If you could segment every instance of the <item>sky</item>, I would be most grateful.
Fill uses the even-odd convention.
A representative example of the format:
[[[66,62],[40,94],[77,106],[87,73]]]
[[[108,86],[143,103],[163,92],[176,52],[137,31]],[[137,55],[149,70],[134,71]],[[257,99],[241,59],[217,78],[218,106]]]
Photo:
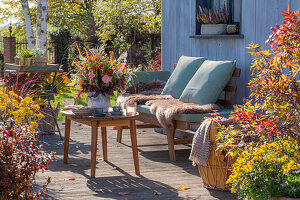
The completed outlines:
[[[1,27],[8,24],[9,23],[11,23],[9,21],[5,23],[0,23],[0,27]],[[0,7],[3,7],[4,5],[2,2],[2,0],[0,0]],[[17,21],[13,19],[12,18],[11,22],[14,23]],[[0,16],[1,18],[1,13]]]

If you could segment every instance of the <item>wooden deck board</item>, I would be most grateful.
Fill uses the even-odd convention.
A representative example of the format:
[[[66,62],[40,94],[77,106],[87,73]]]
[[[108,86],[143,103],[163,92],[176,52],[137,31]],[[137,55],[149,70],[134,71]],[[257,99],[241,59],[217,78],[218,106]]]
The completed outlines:
[[[138,130],[137,136],[141,175],[135,175],[129,131],[125,129],[123,136],[122,143],[116,143],[117,130],[107,129],[108,149],[108,162],[103,162],[100,132],[98,138],[98,152],[97,163],[96,178],[90,178],[91,129],[87,126],[76,123],[72,123],[71,130],[69,155],[68,164],[63,164],[63,141],[59,139],[59,134],[42,136],[43,147],[46,152],[56,151],[56,159],[50,164],[49,169],[44,173],[38,173],[36,183],[41,186],[46,181],[46,177],[50,176],[52,181],[49,185],[44,199],[135,199],[139,200],[156,199],[172,200],[177,199],[219,199],[226,200],[237,199],[237,197],[226,191],[209,190],[203,187],[201,179],[197,167],[193,167],[188,158],[190,151],[190,147],[183,145],[176,145],[176,162],[169,161],[167,141],[166,136],[156,133],[152,129]],[[179,185],[192,188],[184,191],[175,191]],[[130,192],[130,194],[122,196],[118,194],[124,192]],[[64,126],[60,123],[63,134],[64,132]],[[76,179],[72,181],[68,179],[72,177]],[[155,191],[161,194],[156,196]]]

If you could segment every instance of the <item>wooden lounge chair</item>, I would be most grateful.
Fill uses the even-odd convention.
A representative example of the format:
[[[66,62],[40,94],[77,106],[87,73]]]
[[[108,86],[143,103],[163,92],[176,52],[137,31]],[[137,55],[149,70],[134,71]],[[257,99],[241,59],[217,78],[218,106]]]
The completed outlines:
[[[172,161],[176,161],[174,145],[179,144],[188,144],[192,143],[192,138],[187,138],[179,139],[175,138],[175,129],[185,130],[189,129],[191,125],[200,125],[204,119],[204,117],[212,117],[208,112],[204,114],[182,114],[176,117],[173,121],[174,127],[166,129],[168,145],[169,155],[169,159]],[[218,100],[217,103],[225,106],[218,111],[219,116],[228,117],[231,112],[233,111],[232,107],[233,103],[231,100],[231,94],[237,92],[237,87],[232,85],[232,77],[240,77],[240,68],[235,67],[233,71],[230,79],[227,83],[223,90],[224,92],[224,98]],[[138,109],[139,115],[138,120],[145,123],[137,124],[137,128],[143,129],[146,128],[159,128],[161,127],[155,115],[150,112],[149,106],[143,105],[138,105]],[[117,141],[121,143],[122,135],[122,129],[127,129],[130,127],[121,126],[118,130],[117,137]],[[174,64],[174,68],[177,66]],[[152,80],[156,78],[151,78]]]

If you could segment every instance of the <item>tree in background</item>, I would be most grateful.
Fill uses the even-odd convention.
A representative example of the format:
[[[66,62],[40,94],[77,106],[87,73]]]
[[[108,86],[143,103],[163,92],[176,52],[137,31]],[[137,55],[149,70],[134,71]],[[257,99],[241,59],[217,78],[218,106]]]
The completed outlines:
[[[28,49],[30,50],[36,48],[40,48],[46,52],[47,32],[47,0],[39,0],[35,1],[29,0],[2,0],[3,7],[0,8],[1,15],[0,22],[4,22],[9,21],[12,19],[18,20],[25,22],[26,32],[28,43]],[[33,25],[36,21],[36,42],[35,40],[33,28],[32,23]],[[36,15],[31,15],[31,14],[36,12]]]
[[[48,24],[53,27],[61,29],[67,29],[74,35],[78,35],[86,37],[90,36],[94,36],[97,28],[96,27],[92,11],[96,0],[73,1],[65,0],[53,0],[49,1],[41,0],[0,0],[4,6],[0,7],[0,23],[6,23],[11,21],[19,23],[20,26],[24,26],[20,22],[29,24],[29,22],[25,22],[25,17],[29,18],[30,15],[31,25],[36,24],[36,28],[33,26],[33,31],[29,30],[30,36],[28,37],[33,38],[36,29],[36,43],[39,43],[40,39],[40,34],[46,29],[41,25],[44,25],[43,20],[48,18]],[[23,30],[18,27],[14,27],[14,35],[19,35],[19,33],[23,33]],[[28,16],[28,11],[25,16],[22,6],[24,3],[25,9],[30,12]],[[42,33],[41,38],[43,41],[43,35],[47,35]],[[30,43],[34,44],[32,39]],[[48,13],[43,11],[48,10]],[[35,45],[38,47],[40,45]]]
[[[52,0],[48,2],[49,10],[49,23],[52,25],[61,29],[68,29],[72,35],[78,35],[86,37],[94,36],[97,29],[93,13],[93,9],[97,0],[85,0],[81,1],[75,0],[71,1],[67,0]]]
[[[37,0],[37,5],[36,3],[37,8],[36,31],[36,42],[35,44],[35,39],[33,33],[32,22],[30,13],[29,4],[28,0],[21,0],[22,7],[24,14],[26,29],[28,44],[28,49],[30,50],[35,48],[39,48],[44,51],[46,55],[47,39],[47,0]]]
[[[94,11],[94,16],[99,27],[97,34],[100,38],[103,44],[111,43],[113,46],[117,47],[119,51],[128,51],[128,61],[135,64],[147,65],[151,59],[155,56],[153,52],[156,48],[160,49],[161,15],[161,5],[160,0],[106,0],[104,1],[98,1],[95,6]]]
[[[17,19],[28,27],[27,36],[30,46],[30,50],[34,44],[34,34],[35,32],[36,45],[34,46],[43,48],[46,34],[46,28],[42,26],[47,24],[47,21],[42,19],[47,19],[47,13],[43,12],[48,8],[48,23],[52,28],[62,30],[68,29],[72,36],[79,36],[85,40],[97,44],[100,37],[99,43],[111,46],[115,49],[116,53],[127,51],[128,55],[127,61],[132,64],[137,65],[141,64],[144,66],[148,66],[154,58],[158,56],[157,51],[160,51],[161,7],[160,0],[71,0],[53,0],[49,1],[43,0],[1,0],[5,7],[0,8],[0,13],[4,13],[0,18],[0,23],[7,22],[11,18]],[[13,35],[19,37],[25,31],[15,25],[13,31]],[[36,29],[32,26],[36,23]],[[93,48],[93,46],[88,45],[89,48]],[[24,26],[20,23],[22,28]]]

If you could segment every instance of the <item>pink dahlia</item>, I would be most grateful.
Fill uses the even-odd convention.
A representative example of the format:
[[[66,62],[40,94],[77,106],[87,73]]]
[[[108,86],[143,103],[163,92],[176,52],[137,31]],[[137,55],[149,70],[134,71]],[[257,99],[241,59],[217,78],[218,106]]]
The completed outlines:
[[[95,74],[92,72],[91,71],[88,75],[89,78],[91,79],[95,77]]]
[[[102,77],[102,81],[105,83],[109,83],[111,81],[111,77],[107,75],[105,75]]]

